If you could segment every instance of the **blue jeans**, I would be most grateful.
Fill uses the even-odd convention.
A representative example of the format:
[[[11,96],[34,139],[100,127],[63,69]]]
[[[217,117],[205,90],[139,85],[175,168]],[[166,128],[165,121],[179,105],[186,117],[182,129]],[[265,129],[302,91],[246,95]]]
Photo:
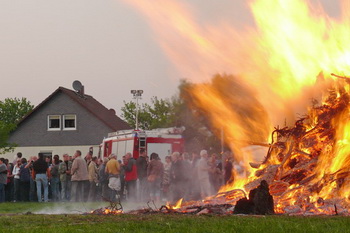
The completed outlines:
[[[61,193],[61,200],[64,201],[66,200],[69,201],[71,197],[71,182],[70,177],[65,180],[67,181],[61,181],[61,188],[62,186]]]
[[[0,184],[0,203],[3,202],[5,202],[5,184],[1,183]]]
[[[44,192],[44,202],[48,202],[48,179],[46,174],[36,174],[36,179],[37,190],[38,202],[42,202],[42,186],[43,184]]]
[[[30,180],[30,190],[29,201],[31,202],[36,201],[36,184],[35,179],[34,181],[31,177]]]
[[[52,196],[52,200],[55,201],[59,201],[60,198],[59,183],[60,182],[58,177],[52,177],[51,180],[51,184]]]

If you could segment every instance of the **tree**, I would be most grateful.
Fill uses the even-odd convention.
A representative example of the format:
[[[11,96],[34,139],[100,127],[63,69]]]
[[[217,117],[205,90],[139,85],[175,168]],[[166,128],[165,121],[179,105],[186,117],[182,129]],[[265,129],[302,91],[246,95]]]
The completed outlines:
[[[151,104],[144,103],[139,106],[138,118],[138,122],[139,128],[147,130],[148,129],[152,129],[159,128],[168,127],[172,126],[173,116],[174,113],[173,108],[174,108],[173,104],[170,100],[164,99],[159,99],[156,97],[151,98]],[[135,126],[136,122],[136,105],[134,101],[126,102],[124,100],[124,106],[121,110],[122,112],[121,116],[130,126]]]
[[[8,125],[1,121],[0,122],[0,154],[13,151],[13,148],[17,145],[6,142],[8,141],[9,133],[13,130],[13,126],[12,125]]]
[[[3,101],[0,101],[0,121],[4,122],[6,124],[10,125],[12,124],[17,125],[18,122],[34,108],[34,106],[25,98],[20,98],[22,99],[16,98],[7,98]]]
[[[0,154],[11,151],[13,151],[13,149],[16,145],[7,142],[10,133],[14,130],[21,119],[31,111],[33,110],[34,106],[25,98],[7,98],[3,101],[0,101]]]

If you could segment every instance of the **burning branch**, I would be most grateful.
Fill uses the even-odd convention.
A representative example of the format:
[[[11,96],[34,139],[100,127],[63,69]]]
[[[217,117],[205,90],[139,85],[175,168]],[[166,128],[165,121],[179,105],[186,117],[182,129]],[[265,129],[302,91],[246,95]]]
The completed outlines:
[[[349,84],[350,82],[350,78],[345,76],[340,76],[333,73],[331,73],[331,75],[340,79],[346,80]]]

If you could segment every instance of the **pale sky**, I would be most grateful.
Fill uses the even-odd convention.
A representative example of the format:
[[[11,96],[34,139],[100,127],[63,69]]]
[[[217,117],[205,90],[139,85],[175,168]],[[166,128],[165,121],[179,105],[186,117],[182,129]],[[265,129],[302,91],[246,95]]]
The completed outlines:
[[[36,106],[61,85],[72,90],[72,82],[79,79],[85,87],[85,92],[95,98],[108,108],[114,108],[119,116],[124,100],[128,101],[132,100],[131,89],[144,89],[143,102],[148,102],[153,95],[162,98],[169,98],[176,93],[180,78],[188,78],[185,73],[180,73],[165,55],[154,36],[154,32],[140,13],[122,0],[37,0],[33,1],[5,0],[0,0],[0,68],[1,84],[0,99],[19,97],[25,97]],[[186,0],[199,24],[202,22],[226,20],[236,27],[244,27],[253,25],[252,17],[245,0]],[[336,16],[339,12],[338,0],[322,0],[323,6],[330,16]]]

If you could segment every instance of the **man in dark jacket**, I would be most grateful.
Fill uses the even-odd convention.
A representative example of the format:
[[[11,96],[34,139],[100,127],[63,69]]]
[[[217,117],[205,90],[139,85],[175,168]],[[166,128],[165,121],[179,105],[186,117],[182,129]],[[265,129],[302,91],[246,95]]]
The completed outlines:
[[[26,158],[22,158],[21,161],[22,165],[20,167],[20,193],[21,201],[29,202],[30,184],[30,170],[27,166],[27,162]]]
[[[172,201],[175,202],[184,197],[184,192],[185,174],[184,169],[183,162],[180,158],[180,153],[178,152],[173,152],[172,157],[171,155],[172,161],[172,163],[170,171],[170,187],[172,195]]]
[[[136,161],[137,171],[139,182],[139,201],[143,202],[148,200],[147,199],[147,198],[149,195],[147,188],[147,165],[148,167],[147,159],[147,155],[145,149],[140,149],[140,154]]]
[[[47,162],[44,159],[44,155],[41,153],[39,153],[39,159],[37,160],[33,163],[34,177],[36,182],[37,188],[37,190],[38,202],[42,202],[42,195],[41,191],[42,185],[44,188],[44,202],[48,202],[48,177],[50,176]]]
[[[99,168],[99,184],[101,187],[101,195],[103,200],[109,200],[109,195],[110,191],[108,185],[108,175],[105,170],[106,169],[106,165],[108,161],[108,158],[104,158],[102,163]]]

